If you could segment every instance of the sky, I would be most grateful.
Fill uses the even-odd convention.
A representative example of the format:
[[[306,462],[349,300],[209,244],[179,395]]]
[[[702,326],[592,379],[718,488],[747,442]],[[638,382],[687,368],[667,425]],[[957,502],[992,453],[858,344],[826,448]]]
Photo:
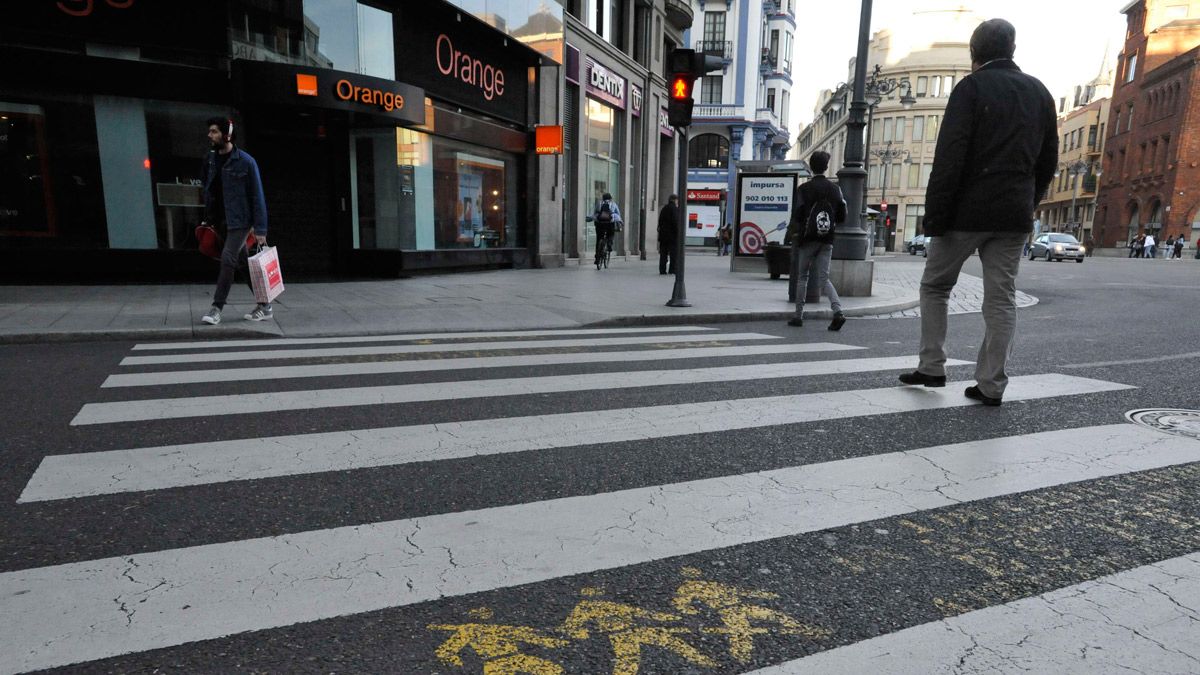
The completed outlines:
[[[936,0],[875,0],[873,4],[872,32],[901,25],[915,10],[948,8],[962,6],[972,9],[985,18],[1003,18],[1013,23],[1017,30],[1015,61],[1024,71],[1040,78],[1056,98],[1093,79],[1099,73],[1107,42],[1111,45],[1113,65],[1124,41],[1125,17],[1119,12],[1131,0]],[[823,89],[831,89],[846,79],[849,60],[855,56],[861,6],[854,0],[799,0],[792,93],[793,139],[797,131],[796,122],[803,126],[811,121],[818,94]]]

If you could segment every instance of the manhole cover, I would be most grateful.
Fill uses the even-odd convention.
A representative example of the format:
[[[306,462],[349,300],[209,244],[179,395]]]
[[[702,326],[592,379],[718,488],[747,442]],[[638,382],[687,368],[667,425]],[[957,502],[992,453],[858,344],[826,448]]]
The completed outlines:
[[[1176,409],[1144,409],[1131,411],[1125,414],[1126,419],[1134,423],[1168,433],[1194,438],[1200,440],[1200,411],[1196,410]]]

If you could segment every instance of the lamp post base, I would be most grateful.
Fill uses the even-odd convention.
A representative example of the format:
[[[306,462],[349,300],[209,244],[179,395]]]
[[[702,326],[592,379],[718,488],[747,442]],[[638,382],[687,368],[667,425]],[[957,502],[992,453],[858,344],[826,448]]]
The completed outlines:
[[[872,237],[866,232],[861,230],[857,231],[850,229],[846,231],[836,231],[832,254],[833,260],[866,260],[872,248]]]

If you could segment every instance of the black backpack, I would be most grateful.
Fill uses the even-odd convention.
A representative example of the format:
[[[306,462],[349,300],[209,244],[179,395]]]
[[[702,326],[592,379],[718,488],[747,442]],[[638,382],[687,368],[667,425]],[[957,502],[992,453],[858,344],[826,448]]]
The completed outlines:
[[[836,226],[835,219],[836,212],[831,204],[827,199],[822,197],[815,202],[809,211],[806,221],[802,242],[829,240],[832,236]]]
[[[611,224],[613,221],[613,215],[609,201],[603,201],[600,205],[599,209],[595,218],[595,221],[600,224]]]

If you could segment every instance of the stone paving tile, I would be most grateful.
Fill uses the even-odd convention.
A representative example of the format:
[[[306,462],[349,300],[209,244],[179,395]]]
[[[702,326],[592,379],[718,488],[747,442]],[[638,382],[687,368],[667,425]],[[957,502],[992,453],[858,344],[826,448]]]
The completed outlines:
[[[983,279],[972,275],[961,274],[957,283],[951,294],[948,312],[952,315],[982,312],[983,292]],[[920,279],[924,268],[920,266],[891,264],[876,265],[876,281],[894,287],[910,289],[919,291]],[[867,319],[920,318],[920,308],[912,308],[889,313],[860,317]],[[1039,299],[1018,290],[1016,296],[1018,308],[1026,308],[1037,304]]]

